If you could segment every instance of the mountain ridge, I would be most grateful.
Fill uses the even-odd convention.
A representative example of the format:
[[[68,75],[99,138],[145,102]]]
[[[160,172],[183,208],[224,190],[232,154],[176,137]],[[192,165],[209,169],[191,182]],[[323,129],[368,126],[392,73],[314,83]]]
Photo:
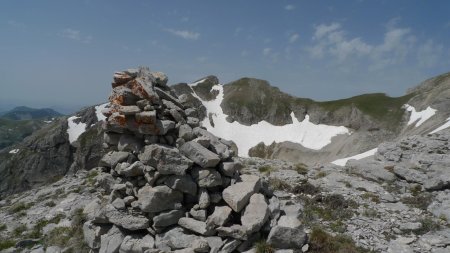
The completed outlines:
[[[38,109],[25,106],[19,106],[5,112],[0,116],[1,117],[13,120],[24,120],[39,119],[43,119],[50,120],[51,118],[63,116],[64,115],[50,108],[42,108]]]

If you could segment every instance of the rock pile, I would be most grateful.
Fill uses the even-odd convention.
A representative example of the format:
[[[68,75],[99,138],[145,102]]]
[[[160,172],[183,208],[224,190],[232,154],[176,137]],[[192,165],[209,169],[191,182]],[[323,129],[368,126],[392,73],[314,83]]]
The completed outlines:
[[[147,67],[114,73],[113,92],[109,98],[111,105],[103,112],[107,119],[104,123],[104,145],[112,150],[102,158],[97,169],[102,172],[96,177],[96,183],[102,190],[103,195],[88,205],[84,211],[88,219],[83,228],[85,239],[90,248],[98,252],[229,252],[249,250],[264,235],[270,234],[268,240],[279,248],[302,248],[307,236],[298,226],[276,226],[280,213],[280,202],[266,189],[258,176],[239,174],[240,164],[233,161],[234,151],[231,142],[218,138],[199,126],[196,108],[187,108],[167,85],[167,78],[163,73],[151,72]]]

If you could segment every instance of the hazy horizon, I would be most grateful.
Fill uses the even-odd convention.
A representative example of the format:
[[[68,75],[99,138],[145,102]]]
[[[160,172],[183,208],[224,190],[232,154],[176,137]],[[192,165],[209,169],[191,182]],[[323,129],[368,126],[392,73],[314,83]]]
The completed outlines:
[[[202,0],[189,2],[178,0],[169,2],[151,1],[79,1],[75,2],[47,1],[36,2],[21,0],[0,2],[0,30],[3,36],[0,42],[0,87],[3,91],[0,96],[0,109],[22,105],[39,108],[46,107],[60,107],[75,108],[105,102],[109,94],[113,71],[148,65],[152,70],[165,72],[169,77],[169,83],[191,82],[210,74],[218,76],[222,84],[244,77],[264,79],[288,94],[324,101],[345,98],[365,93],[380,92],[396,97],[428,78],[450,71],[450,20],[446,12],[450,7],[449,1],[365,1],[361,0],[343,1],[239,1],[213,2]]]

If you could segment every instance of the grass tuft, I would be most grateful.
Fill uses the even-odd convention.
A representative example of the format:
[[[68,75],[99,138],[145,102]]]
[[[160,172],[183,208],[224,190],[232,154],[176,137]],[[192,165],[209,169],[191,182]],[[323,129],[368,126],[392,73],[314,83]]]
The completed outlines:
[[[273,247],[270,244],[263,240],[259,241],[255,244],[256,253],[274,253],[275,251]]]

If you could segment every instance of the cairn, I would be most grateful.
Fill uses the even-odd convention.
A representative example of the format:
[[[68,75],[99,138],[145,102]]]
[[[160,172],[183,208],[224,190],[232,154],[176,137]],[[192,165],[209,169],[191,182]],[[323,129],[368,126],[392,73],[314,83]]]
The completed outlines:
[[[113,92],[109,98],[110,106],[102,112],[108,119],[103,123],[105,148],[112,150],[101,159],[97,170],[102,172],[96,177],[96,184],[101,190],[102,196],[88,205],[84,211],[88,219],[83,228],[85,240],[90,248],[95,252],[107,253],[114,252],[243,252],[252,248],[254,243],[269,235],[269,242],[277,248],[300,248],[305,244],[306,236],[302,229],[276,226],[280,213],[280,207],[278,199],[272,195],[257,175],[239,175],[240,164],[232,160],[237,151],[232,149],[233,143],[214,136],[200,126],[196,108],[187,108],[167,85],[168,78],[163,73],[150,71],[147,67],[114,73]]]

